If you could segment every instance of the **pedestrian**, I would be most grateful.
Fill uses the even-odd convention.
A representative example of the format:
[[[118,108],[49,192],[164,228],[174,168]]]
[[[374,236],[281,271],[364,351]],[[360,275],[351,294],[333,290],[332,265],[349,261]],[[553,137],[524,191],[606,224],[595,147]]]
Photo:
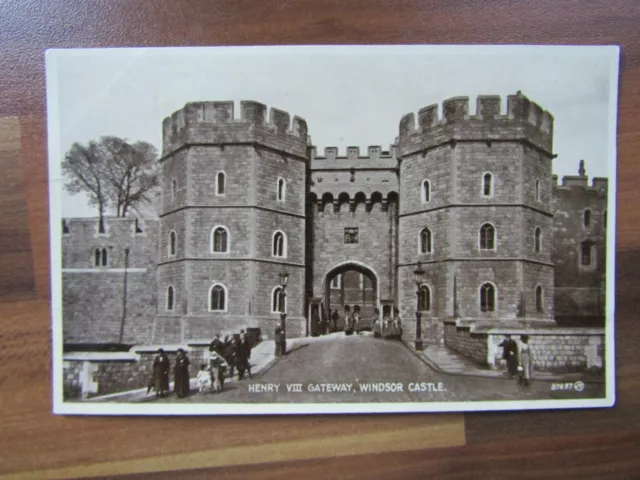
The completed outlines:
[[[229,370],[228,375],[230,379],[234,376],[236,348],[236,344],[234,336],[226,335],[225,339],[222,356],[228,366]]]
[[[215,350],[211,352],[209,362],[209,366],[211,382],[214,392],[219,392],[223,391],[224,379],[224,375],[226,368],[226,362]]]
[[[358,331],[360,320],[360,307],[359,305],[355,305],[353,310],[352,319],[352,328],[355,333],[358,333]]]
[[[374,338],[380,338],[381,336],[381,326],[380,311],[377,307],[375,308],[374,309],[374,317],[372,329],[374,336]]]
[[[202,364],[200,369],[197,375],[197,380],[200,394],[204,393],[211,388],[212,382],[212,376],[206,364]]]
[[[352,320],[350,312],[350,306],[345,304],[344,309],[344,331],[346,335],[351,335],[352,333]]]
[[[519,353],[519,369],[522,369],[519,373],[518,383],[528,387],[531,381],[533,366],[533,361],[531,349],[529,343],[529,337],[525,335],[520,336],[521,343]]]
[[[211,342],[210,347],[210,351],[212,347],[212,349],[218,352],[220,356],[223,352],[224,348],[224,344],[220,338],[220,334],[216,334],[214,340]]]
[[[392,335],[392,321],[390,315],[389,309],[385,309],[383,316],[382,325],[382,334],[383,338],[387,339],[388,338]]]
[[[332,324],[331,326],[331,330],[332,332],[336,332],[338,329],[337,325],[338,323],[339,318],[339,314],[337,309],[335,309],[332,314],[331,317]]]
[[[177,352],[174,368],[174,389],[178,398],[183,398],[189,395],[190,391],[189,366],[190,363],[188,358],[184,349],[179,348]]]
[[[237,352],[236,356],[237,360],[236,366],[238,371],[238,380],[242,380],[246,372],[251,380],[252,377],[251,372],[251,366],[249,362],[250,357],[251,353],[251,346],[243,332],[241,333],[240,340],[237,347]]]
[[[394,332],[398,339],[400,339],[401,338],[403,333],[402,322],[399,309],[396,307],[394,307],[394,311],[393,326],[395,332]]]
[[[169,378],[170,362],[168,357],[162,348],[159,348],[153,362],[153,387],[155,391],[156,397],[163,397],[169,390]]]
[[[511,379],[517,374],[518,366],[518,347],[516,342],[510,337],[512,336],[507,334],[504,339],[499,346],[503,348],[503,358],[506,362],[508,374]]]

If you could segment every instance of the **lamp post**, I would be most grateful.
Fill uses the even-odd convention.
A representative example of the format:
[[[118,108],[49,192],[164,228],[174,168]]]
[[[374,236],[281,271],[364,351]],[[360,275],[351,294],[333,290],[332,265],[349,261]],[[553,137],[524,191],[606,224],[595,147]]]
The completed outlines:
[[[280,351],[282,356],[286,354],[286,318],[287,314],[286,309],[286,288],[288,281],[288,273],[284,270],[280,275],[280,283],[282,290],[281,304],[280,306],[281,310],[280,319],[280,327],[282,335],[282,342]]]
[[[415,347],[416,351],[421,351],[423,347],[421,332],[421,321],[420,298],[420,288],[424,280],[425,269],[423,269],[420,261],[418,261],[416,269],[414,271],[414,278],[416,286],[416,297],[417,301],[416,306],[416,328]]]

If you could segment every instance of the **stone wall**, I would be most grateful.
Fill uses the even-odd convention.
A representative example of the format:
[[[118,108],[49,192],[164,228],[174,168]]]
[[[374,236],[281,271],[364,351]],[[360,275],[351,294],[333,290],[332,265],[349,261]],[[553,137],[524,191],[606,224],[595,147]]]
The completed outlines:
[[[605,341],[604,328],[561,328],[557,327],[543,328],[500,328],[486,329],[462,322],[445,322],[445,342],[446,346],[479,364],[492,368],[503,368],[502,351],[499,345],[508,333],[519,342],[522,335],[528,335],[534,362],[534,370],[559,373],[593,371],[604,371]]]

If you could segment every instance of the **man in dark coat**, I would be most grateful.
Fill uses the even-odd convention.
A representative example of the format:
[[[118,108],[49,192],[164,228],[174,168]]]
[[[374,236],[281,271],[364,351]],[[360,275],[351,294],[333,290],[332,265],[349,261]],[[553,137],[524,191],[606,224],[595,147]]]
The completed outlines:
[[[238,371],[238,380],[242,380],[246,371],[250,379],[252,377],[251,372],[251,366],[249,362],[251,351],[251,346],[245,333],[242,330],[240,337],[237,347],[236,354],[236,364]]]
[[[516,342],[512,339],[510,335],[506,335],[504,340],[499,346],[503,348],[503,359],[506,361],[508,373],[510,378],[514,378],[517,373],[518,361],[518,347]]]
[[[161,397],[169,391],[169,378],[170,362],[168,357],[161,347],[158,351],[153,364],[153,387],[157,397]]]
[[[181,348],[178,350],[174,368],[174,390],[179,398],[183,398],[189,395],[190,391],[189,366],[190,363],[185,351]]]
[[[220,334],[216,334],[216,335],[213,341],[211,342],[210,347],[210,351],[215,351],[219,354],[217,355],[222,355],[223,353],[224,348],[224,344],[220,338]]]
[[[333,332],[337,331],[337,323],[339,319],[339,314],[337,310],[338,309],[334,310],[331,316],[332,325],[331,326],[331,331]]]
[[[232,378],[235,372],[234,371],[236,363],[236,344],[235,339],[233,335],[226,335],[225,339],[222,356],[226,362],[229,367],[229,370],[227,378]]]

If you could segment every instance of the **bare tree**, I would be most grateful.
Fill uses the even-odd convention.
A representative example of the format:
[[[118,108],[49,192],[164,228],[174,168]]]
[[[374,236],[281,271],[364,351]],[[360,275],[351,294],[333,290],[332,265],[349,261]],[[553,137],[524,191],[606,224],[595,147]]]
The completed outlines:
[[[102,137],[101,142],[105,149],[106,157],[106,176],[108,196],[116,211],[116,216],[125,217],[131,208],[135,208],[152,203],[154,199],[155,190],[159,185],[159,176],[158,151],[154,146],[146,142],[138,142],[131,144],[125,139],[114,137]]]
[[[106,186],[106,162],[101,145],[95,141],[90,141],[86,146],[75,142],[66,154],[61,166],[62,172],[66,178],[65,187],[69,193],[74,194],[84,192],[89,194],[89,204],[98,208],[100,232],[104,232],[104,215],[109,203]]]
[[[72,194],[83,192],[88,193],[90,204],[98,207],[100,232],[104,231],[103,217],[109,207],[114,208],[116,216],[123,217],[132,209],[149,204],[153,201],[154,191],[159,185],[159,165],[157,161],[158,153],[154,146],[146,142],[130,143],[125,139],[108,135],[96,141],[90,141],[86,146],[75,142],[66,154],[62,164],[62,170],[66,178],[65,188]]]

